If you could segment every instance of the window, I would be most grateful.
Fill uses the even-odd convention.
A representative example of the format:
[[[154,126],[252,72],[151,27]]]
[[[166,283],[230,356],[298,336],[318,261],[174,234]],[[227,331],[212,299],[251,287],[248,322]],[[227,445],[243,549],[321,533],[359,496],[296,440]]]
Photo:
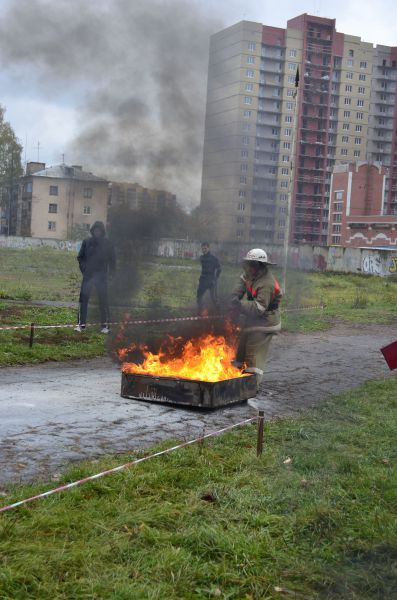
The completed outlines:
[[[287,89],[287,95],[288,97],[292,97],[294,94],[294,90],[292,89]]]
[[[48,212],[51,213],[57,213],[57,204],[53,203],[51,203],[49,204],[49,208]]]
[[[255,64],[255,57],[250,55],[248,55],[247,58],[247,63],[250,64]]]
[[[83,191],[84,198],[92,198],[93,194],[93,192],[92,188],[84,188],[84,193]]]
[[[241,157],[245,158],[248,157],[248,151],[246,150],[242,150],[241,153]]]
[[[284,131],[284,135],[287,136],[291,136],[291,131],[293,131],[289,128],[285,128]]]
[[[252,126],[248,123],[243,123],[242,126],[242,130],[245,131],[249,131],[251,127]]]
[[[347,59],[346,63],[348,67],[349,66],[353,66],[354,64],[354,60],[352,59]]]
[[[281,174],[284,175],[288,175],[289,173],[289,169],[287,167],[283,167],[281,170]]]
[[[297,70],[296,69],[296,64],[294,63],[288,63],[288,70],[293,71]]]
[[[32,193],[32,183],[31,181],[29,182],[24,183],[23,188],[23,192],[28,193]]]
[[[254,71],[250,69],[247,69],[246,72],[246,77],[253,78],[254,76]]]
[[[359,86],[358,89],[358,93],[360,94],[364,94],[365,92],[365,87]]]
[[[359,74],[359,80],[361,81],[365,81],[366,79],[366,75],[364,74]]]
[[[364,100],[360,99],[358,99],[357,102],[357,107],[364,107]]]
[[[272,128],[271,133],[273,135],[277,136],[279,132],[280,131],[276,128]]]
[[[286,181],[281,181],[280,186],[280,188],[288,188],[288,181],[284,180]]]
[[[283,143],[283,148],[286,149],[290,149],[291,147],[291,142],[285,141]]]
[[[243,172],[247,172],[248,170],[248,164],[244,163],[242,164],[241,165],[240,170]]]
[[[290,49],[289,52],[289,56],[292,57],[296,57],[297,55],[297,50],[295,49]]]
[[[245,219],[244,216],[237,216],[236,220],[238,224],[243,224]]]
[[[248,50],[251,51],[255,51],[256,47],[256,43],[251,41],[249,41],[248,44]]]
[[[342,200],[343,196],[343,191],[336,191],[335,194],[335,199],[338,200]]]
[[[244,99],[244,104],[246,104],[251,105],[252,103],[252,97],[248,96],[245,96]]]
[[[287,101],[286,104],[286,109],[289,111],[293,110],[293,102]]]
[[[348,110],[346,111],[344,111],[344,118],[350,118],[350,111]]]
[[[285,118],[285,122],[288,123],[292,123],[292,119],[293,120],[291,115],[286,115]]]
[[[83,207],[83,214],[86,215],[90,215],[91,213],[91,207],[87,205]]]
[[[283,155],[282,158],[282,162],[289,162],[289,155]]]
[[[348,53],[349,57],[353,57],[354,55],[354,51],[351,49],[349,49]]]
[[[247,178],[244,176],[240,176],[240,184],[246,184],[247,182]]]
[[[280,201],[287,201],[288,199],[288,198],[287,194],[280,194]],[[280,212],[286,212],[287,210],[287,208],[285,207],[279,208]]]
[[[54,221],[48,221],[48,230],[51,231],[55,231],[56,229],[56,222]]]
[[[357,137],[355,139],[355,145],[360,145],[361,143],[361,138]]]
[[[289,75],[287,80],[288,84],[295,84],[295,76],[291,75]]]
[[[360,61],[360,68],[367,68],[367,62],[365,61]]]
[[[353,72],[347,72],[346,75],[346,79],[348,79],[352,80],[353,78]]]
[[[340,202],[335,202],[334,205],[334,211],[337,212],[341,212],[342,210],[342,203]]]
[[[245,204],[243,203],[238,203],[237,209],[240,211],[244,211],[245,209]]]
[[[356,125],[355,127],[355,131],[358,132],[362,132],[362,125]]]
[[[352,92],[352,85],[348,84],[350,85],[345,85],[345,91],[348,92]]]
[[[271,174],[276,174],[276,168],[277,167],[271,166],[268,168],[268,172]]]
[[[344,100],[344,104],[347,105],[351,105],[351,98],[345,98]]]
[[[253,83],[246,83],[245,86],[245,91],[250,92],[254,91],[253,90]]]
[[[354,157],[358,157],[360,156],[360,152],[359,150],[355,150],[354,153]]]
[[[356,118],[359,120],[363,120],[364,114],[363,112],[357,112],[356,114]]]
[[[343,123],[343,127],[342,127],[345,131],[349,130],[350,125],[348,124],[350,123]]]
[[[342,142],[344,143],[348,143],[349,138],[347,137],[349,136],[342,136]]]
[[[332,229],[334,233],[340,233],[341,231],[341,225],[333,225]]]
[[[342,215],[340,214],[334,214],[333,217],[333,222],[336,223],[341,223],[342,219]]]
[[[58,196],[58,186],[50,186],[49,191],[49,195],[56,196]]]
[[[347,156],[348,152],[349,151],[345,148],[342,148],[341,151],[341,155],[343,156]]]
[[[249,137],[247,136],[243,136],[242,138],[242,142],[244,145],[248,145],[249,143]]]
[[[335,235],[333,236],[332,237],[332,244],[339,244],[340,242],[340,237],[339,235]]]
[[[244,190],[240,190],[238,195],[241,199],[242,198],[246,196],[246,192]]]
[[[244,118],[250,118],[252,113],[252,111],[250,110],[244,110],[243,114]]]

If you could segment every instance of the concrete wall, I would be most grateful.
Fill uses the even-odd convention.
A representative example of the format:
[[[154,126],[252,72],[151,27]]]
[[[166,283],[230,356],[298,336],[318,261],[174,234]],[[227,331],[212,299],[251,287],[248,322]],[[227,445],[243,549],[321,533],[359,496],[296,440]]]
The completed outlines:
[[[289,247],[289,268],[311,271],[330,272],[359,273],[384,277],[397,275],[397,249],[390,249],[344,248],[335,246],[325,247],[306,245]],[[156,256],[185,259],[198,259],[201,253],[201,243],[197,241],[162,239],[158,243],[154,242],[146,243],[139,248],[139,253]],[[77,252],[81,246],[81,241],[69,241],[9,236],[0,236],[0,247],[18,248],[20,249],[42,247],[51,247],[56,249]],[[252,244],[227,242],[211,243],[211,250],[221,261],[238,264],[252,247]],[[281,265],[283,258],[283,251],[281,246],[269,246],[265,247],[273,261]]]

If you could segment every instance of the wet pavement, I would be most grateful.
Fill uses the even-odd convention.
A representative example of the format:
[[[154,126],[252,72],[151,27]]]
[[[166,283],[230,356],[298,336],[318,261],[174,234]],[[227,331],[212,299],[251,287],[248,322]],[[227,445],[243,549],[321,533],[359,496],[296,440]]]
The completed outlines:
[[[88,361],[77,361],[0,369],[0,484],[4,490],[8,483],[53,478],[72,461],[98,457],[102,454],[124,452],[146,447],[161,440],[190,439],[254,415],[256,410],[248,403],[210,412],[201,412],[120,398],[121,377],[118,367],[106,357]],[[338,325],[329,331],[312,334],[280,334],[273,342],[260,398],[268,419],[292,415],[335,394],[354,388],[369,379],[392,376],[378,349],[397,338],[395,331],[387,326],[354,326]]]

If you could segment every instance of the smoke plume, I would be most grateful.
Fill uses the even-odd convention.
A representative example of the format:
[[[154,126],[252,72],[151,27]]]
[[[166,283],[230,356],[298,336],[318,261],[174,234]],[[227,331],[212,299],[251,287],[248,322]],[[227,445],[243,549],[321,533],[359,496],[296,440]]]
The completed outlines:
[[[67,154],[75,162],[90,167],[94,172],[111,178],[137,181],[146,186],[167,189],[177,194],[180,201],[188,205],[197,202],[200,181],[208,56],[209,36],[222,27],[222,23],[212,19],[194,3],[182,0],[97,0],[82,2],[75,0],[19,0],[10,4],[0,24],[0,63],[4,69],[19,70],[34,87],[59,100],[79,107],[80,125],[78,134]]]

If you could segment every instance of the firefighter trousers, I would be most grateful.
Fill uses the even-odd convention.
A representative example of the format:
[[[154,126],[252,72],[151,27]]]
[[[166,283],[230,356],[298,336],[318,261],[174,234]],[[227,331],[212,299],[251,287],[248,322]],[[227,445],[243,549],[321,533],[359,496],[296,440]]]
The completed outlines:
[[[275,333],[268,333],[259,331],[247,332],[243,330],[240,335],[236,356],[236,362],[239,363],[246,364],[248,373],[249,372],[255,373],[257,381],[257,392],[263,377],[263,373],[266,363],[271,341]]]

